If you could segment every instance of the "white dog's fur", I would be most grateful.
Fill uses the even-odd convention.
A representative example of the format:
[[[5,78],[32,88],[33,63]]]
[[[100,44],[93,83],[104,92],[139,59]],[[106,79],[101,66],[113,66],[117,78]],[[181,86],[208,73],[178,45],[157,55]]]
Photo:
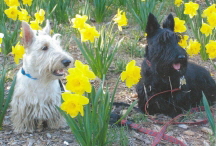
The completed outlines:
[[[64,51],[62,49],[60,46],[60,42],[59,38],[60,34],[56,34],[51,37],[50,34],[50,27],[48,19],[45,27],[42,31],[38,32],[33,31],[27,23],[22,22],[23,37],[23,43],[25,47],[25,52],[23,60],[23,66],[19,71],[17,74],[17,79],[14,92],[11,103],[12,110],[11,114],[11,118],[15,132],[33,132],[41,124],[45,122],[49,128],[55,129],[64,126],[65,122],[63,117],[60,114],[56,106],[60,106],[61,102],[61,91],[58,79],[60,79],[64,73],[63,69],[68,67],[68,65],[73,63],[73,58]],[[22,68],[24,69],[25,73],[30,75],[32,78],[27,77],[27,76],[21,73]],[[33,78],[36,78],[36,80],[32,79]]]

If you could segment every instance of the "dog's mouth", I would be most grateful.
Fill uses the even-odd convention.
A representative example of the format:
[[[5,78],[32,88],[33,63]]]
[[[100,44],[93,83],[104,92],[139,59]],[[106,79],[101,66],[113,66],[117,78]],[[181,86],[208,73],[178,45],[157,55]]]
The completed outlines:
[[[179,63],[176,63],[172,64],[172,65],[175,70],[180,70],[181,66],[181,64]]]
[[[56,70],[52,73],[56,76],[63,76],[65,74],[64,69],[57,69],[59,70]]]

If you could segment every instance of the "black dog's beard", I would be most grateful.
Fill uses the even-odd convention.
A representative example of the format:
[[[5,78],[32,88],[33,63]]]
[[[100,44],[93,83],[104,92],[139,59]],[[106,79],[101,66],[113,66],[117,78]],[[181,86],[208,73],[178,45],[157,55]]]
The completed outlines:
[[[156,66],[155,65],[156,71],[156,73],[162,77],[173,76],[173,75],[177,76],[175,75],[179,76],[179,77],[184,75],[186,71],[187,67],[187,59],[183,59],[185,60],[175,61],[173,61],[169,63],[166,62],[166,64],[162,62],[165,62],[163,61],[158,62]]]

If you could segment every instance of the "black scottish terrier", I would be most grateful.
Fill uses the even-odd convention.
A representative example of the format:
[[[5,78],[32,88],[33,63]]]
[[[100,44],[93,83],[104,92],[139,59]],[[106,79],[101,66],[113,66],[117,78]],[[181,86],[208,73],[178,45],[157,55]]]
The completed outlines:
[[[153,98],[148,102],[147,109],[148,113],[151,114],[162,113],[171,117],[173,117],[179,114],[189,110],[190,108],[199,106],[202,98],[202,90],[211,104],[216,99],[216,86],[215,82],[208,71],[202,67],[195,64],[187,61],[188,58],[185,50],[177,44],[180,40],[181,36],[176,34],[174,31],[174,19],[171,13],[164,22],[161,29],[157,20],[153,14],[149,14],[148,20],[146,28],[148,46],[147,44],[145,55],[145,58],[142,64],[142,71],[141,75],[142,77],[137,85],[136,89],[138,94],[138,105],[140,109],[144,112],[145,105],[149,98],[156,94],[160,94]]]

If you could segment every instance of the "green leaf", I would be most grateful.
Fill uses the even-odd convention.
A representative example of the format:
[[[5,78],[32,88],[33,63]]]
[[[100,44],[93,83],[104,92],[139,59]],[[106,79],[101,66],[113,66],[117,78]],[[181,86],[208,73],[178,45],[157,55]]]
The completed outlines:
[[[204,93],[202,91],[203,98],[203,102],[204,106],[207,116],[209,122],[213,132],[216,137],[216,127],[215,123],[214,118],[210,109],[208,102]]]
[[[119,122],[127,116],[136,104],[137,104],[138,100],[135,100],[130,106],[126,112],[115,124],[119,123]]]

